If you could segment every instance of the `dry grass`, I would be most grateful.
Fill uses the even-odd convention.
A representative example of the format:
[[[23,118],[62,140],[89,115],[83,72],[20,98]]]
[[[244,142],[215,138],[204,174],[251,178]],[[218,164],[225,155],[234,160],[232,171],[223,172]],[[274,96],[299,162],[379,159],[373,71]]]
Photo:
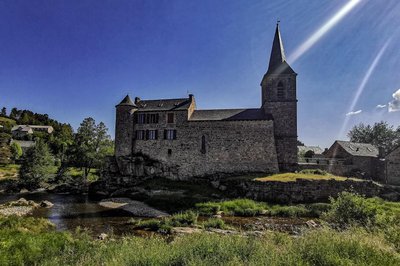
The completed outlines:
[[[7,165],[0,165],[0,180],[3,179],[18,179],[18,174],[20,166],[20,165],[13,164],[9,164]]]
[[[349,178],[340,176],[330,175],[331,174],[323,175],[313,174],[293,173],[284,173],[280,174],[277,174],[269,176],[256,178],[253,180],[264,182],[272,181],[287,182],[294,182],[298,179],[315,180],[330,180],[343,181],[347,180],[362,181],[362,180],[354,178]]]

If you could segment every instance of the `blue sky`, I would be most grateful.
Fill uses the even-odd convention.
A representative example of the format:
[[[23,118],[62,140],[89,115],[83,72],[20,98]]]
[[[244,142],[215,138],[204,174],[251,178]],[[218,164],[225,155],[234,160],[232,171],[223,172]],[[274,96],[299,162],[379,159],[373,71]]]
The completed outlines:
[[[400,104],[400,79],[400,0],[339,0],[331,1],[313,0],[239,1],[231,0],[193,1],[183,0],[153,1],[149,0],[111,1],[35,1],[1,0],[0,8],[0,106],[15,107],[48,114],[59,121],[68,122],[76,129],[84,118],[90,116],[107,124],[113,135],[115,106],[128,92],[132,97],[139,96],[143,99],[186,97],[188,91],[194,94],[199,109],[221,108],[260,107],[261,98],[260,80],[266,71],[277,18],[281,20],[281,32],[288,62],[298,74],[298,138],[309,145],[329,146],[335,139],[345,139],[347,130],[359,122],[369,123],[384,120],[396,126],[400,125],[400,112],[395,110]],[[391,101],[392,112],[387,111]]]

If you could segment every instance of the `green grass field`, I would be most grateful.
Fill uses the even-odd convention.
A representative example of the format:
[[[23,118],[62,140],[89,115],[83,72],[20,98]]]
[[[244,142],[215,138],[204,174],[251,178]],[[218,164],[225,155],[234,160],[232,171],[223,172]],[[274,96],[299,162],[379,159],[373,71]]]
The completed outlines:
[[[330,180],[332,179],[338,181],[344,181],[350,179],[356,181],[363,181],[360,179],[343,177],[341,176],[329,175],[331,174],[324,175],[316,174],[294,173],[283,173],[281,174],[277,174],[269,176],[256,178],[253,180],[264,182],[272,181],[287,182],[294,182],[298,179],[315,180]]]

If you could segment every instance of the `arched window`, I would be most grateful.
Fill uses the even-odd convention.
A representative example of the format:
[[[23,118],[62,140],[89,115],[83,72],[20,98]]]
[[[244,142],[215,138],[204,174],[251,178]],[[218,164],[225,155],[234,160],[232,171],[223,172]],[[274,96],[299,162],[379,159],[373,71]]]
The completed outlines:
[[[280,81],[277,86],[277,97],[280,101],[281,100],[285,99],[285,92],[283,83]]]
[[[206,142],[204,134],[201,139],[201,153],[205,154],[206,152]]]

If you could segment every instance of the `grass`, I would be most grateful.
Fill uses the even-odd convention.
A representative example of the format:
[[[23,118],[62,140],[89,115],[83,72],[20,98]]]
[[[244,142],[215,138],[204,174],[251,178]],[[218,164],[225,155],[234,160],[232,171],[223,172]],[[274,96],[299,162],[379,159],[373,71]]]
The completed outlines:
[[[315,174],[297,173],[283,173],[281,174],[277,174],[269,176],[256,178],[254,180],[262,182],[276,181],[281,182],[294,182],[298,180],[296,179],[315,180],[332,180],[341,181],[350,180],[348,179],[355,181],[362,181],[362,180],[354,178],[350,178],[328,174],[326,175]]]
[[[0,165],[0,180],[3,179],[17,179],[18,177],[18,176],[20,165],[14,164],[8,164],[6,165]]]
[[[182,236],[174,239],[159,237],[142,238],[138,237],[127,237],[102,241],[93,240],[84,233],[80,232],[71,233],[54,231],[51,227],[43,226],[42,220],[13,217],[9,218],[0,218],[1,225],[8,224],[0,227],[0,265],[152,265],[400,265],[400,256],[398,248],[399,239],[386,237],[385,233],[380,233],[366,230],[362,228],[352,228],[342,231],[338,231],[328,228],[309,231],[299,237],[292,237],[286,234],[277,232],[270,232],[262,237],[248,237],[202,233]]]
[[[171,216],[160,219],[153,219],[143,220],[131,219],[128,223],[132,224],[138,229],[147,229],[152,231],[156,231],[162,233],[170,233],[173,227],[189,227],[197,225],[198,219],[198,213],[191,211],[186,211],[188,212],[178,213]]]
[[[330,205],[326,203],[300,204],[294,205],[272,205],[262,202],[258,202],[247,199],[236,199],[227,201],[199,203],[195,205],[195,211],[198,211],[200,215],[211,216],[216,214],[221,211],[224,215],[231,216],[240,216],[244,217],[262,215],[282,217],[310,217],[317,218],[330,209]]]
[[[73,177],[71,178],[76,178],[83,177],[84,171],[83,169],[75,167],[69,167],[67,173],[66,171],[66,175]],[[90,171],[87,178],[88,181],[94,181],[98,180],[99,177],[97,169],[90,169]]]
[[[16,121],[12,119],[0,116],[0,124],[7,123],[14,125],[16,124]]]

